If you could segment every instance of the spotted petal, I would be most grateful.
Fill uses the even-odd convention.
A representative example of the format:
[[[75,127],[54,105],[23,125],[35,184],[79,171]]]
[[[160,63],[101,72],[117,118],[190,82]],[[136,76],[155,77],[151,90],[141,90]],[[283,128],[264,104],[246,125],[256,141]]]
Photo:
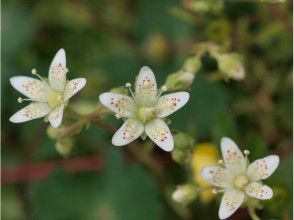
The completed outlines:
[[[49,121],[52,127],[58,128],[60,124],[61,124],[63,116],[64,106],[65,105],[62,105],[55,107],[53,111],[49,114]]]
[[[222,198],[221,203],[219,210],[219,218],[221,219],[225,219],[231,216],[242,204],[244,200],[245,196],[246,195],[242,192],[238,190],[233,189],[230,189],[226,190]]]
[[[52,61],[50,66],[49,69],[49,75],[48,75],[50,87],[54,90],[61,92],[63,92],[66,82],[66,75],[67,71],[66,64],[66,57],[64,49],[60,49],[56,54]]]
[[[278,166],[279,162],[279,157],[275,155],[271,155],[266,157],[265,158],[259,159],[250,164],[247,170],[247,174],[249,177],[251,181],[255,181],[262,180],[267,178],[275,171]]]
[[[114,135],[112,139],[112,144],[116,146],[121,146],[126,145],[138,138],[143,132],[144,130],[144,126],[142,123],[135,119],[127,119],[121,127]]]
[[[208,166],[201,169],[201,176],[209,182],[215,186],[225,188],[231,186],[230,180],[230,176],[226,170],[225,169],[218,166]]]
[[[47,96],[48,86],[44,83],[41,81],[30,77],[22,76],[16,76],[9,79],[11,84],[15,89],[29,98],[35,101],[42,102],[46,102],[47,100]]]
[[[78,79],[71,80],[66,84],[64,94],[64,101],[67,101],[69,99],[84,87],[86,83],[86,79],[82,78],[76,78]]]
[[[136,80],[135,87],[135,93],[137,100],[140,104],[149,105],[153,103],[157,94],[157,85],[155,77],[152,71],[149,67],[145,66],[143,66],[140,71],[138,76]]]
[[[145,127],[146,134],[147,134],[149,138],[153,141],[161,148],[166,151],[170,151],[173,149],[174,145],[173,137],[172,136],[170,131],[168,127],[164,121],[160,119],[153,119],[153,120],[147,123]]]
[[[261,184],[262,183],[256,182],[251,182],[250,184],[246,186],[245,190],[248,196],[262,200],[271,199],[273,195],[273,191],[272,190],[269,186]]]
[[[223,157],[226,167],[236,173],[240,173],[245,172],[246,166],[246,160],[238,147],[235,143],[234,141],[229,138],[225,137],[224,136],[221,140],[221,149]]]
[[[161,118],[163,118],[171,114],[176,111],[182,107],[188,102],[189,98],[189,93],[185,92],[175,92],[177,93],[173,93],[166,95],[165,95],[159,98],[155,105],[155,111],[156,117]]]
[[[13,116],[11,116],[9,120],[14,123],[19,123],[24,122],[38,118],[42,117],[48,114],[51,110],[50,106],[48,104],[44,103],[40,103],[36,102],[38,103],[32,103],[15,113]]]
[[[120,116],[121,117],[126,117],[128,118],[133,116],[136,109],[136,106],[133,100],[133,99],[128,96],[123,95],[109,92],[105,92],[107,93],[102,93],[99,97],[100,102],[109,109]]]

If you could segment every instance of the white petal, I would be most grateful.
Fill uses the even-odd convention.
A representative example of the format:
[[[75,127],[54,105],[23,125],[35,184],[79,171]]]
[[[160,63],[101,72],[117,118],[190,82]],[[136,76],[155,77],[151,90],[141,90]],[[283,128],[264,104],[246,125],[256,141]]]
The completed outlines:
[[[279,157],[275,155],[271,155],[264,158],[260,159],[259,159],[250,164],[247,170],[247,174],[249,177],[251,181],[256,181],[268,178],[276,169],[278,167],[279,161]]]
[[[51,126],[56,128],[57,127],[61,124],[63,116],[64,106],[65,105],[61,105],[56,107],[55,107],[53,111],[49,114],[49,121],[51,125]]]
[[[225,169],[218,166],[210,166],[202,168],[201,172],[201,176],[209,182],[215,186],[225,188],[231,186],[231,182],[230,180],[231,178],[229,174]]]
[[[271,199],[273,195],[273,191],[272,190],[269,186],[265,185],[260,184],[262,183],[256,182],[251,182],[250,184],[246,186],[245,190],[248,196],[262,200]]]
[[[44,103],[32,103],[17,112],[12,116],[11,116],[9,120],[14,123],[19,123],[24,122],[38,118],[42,117],[48,114],[51,110],[50,106],[48,104]]]
[[[221,219],[225,219],[231,216],[242,204],[244,200],[245,196],[246,195],[242,192],[241,191],[232,189],[227,189],[229,190],[226,190],[222,198],[221,203],[219,210],[219,218]]]
[[[30,77],[22,76],[16,76],[11,78],[10,77],[10,82],[13,87],[18,91],[34,101],[45,102],[47,101],[47,98],[48,86],[41,81]]]
[[[175,92],[177,93],[173,93],[166,95],[165,95],[159,98],[155,105],[155,111],[156,117],[161,118],[163,118],[171,114],[176,111],[182,107],[188,102],[189,98],[189,93],[185,92]]]
[[[66,84],[64,92],[64,101],[67,101],[69,99],[75,94],[83,88],[86,84],[86,79],[84,78],[76,78],[78,79],[71,80]]]
[[[121,146],[126,145],[138,138],[143,132],[144,130],[144,126],[142,123],[135,119],[127,119],[121,127],[114,135],[112,139],[112,144],[116,146]]]
[[[236,173],[244,173],[246,168],[246,160],[244,157],[244,156],[234,141],[229,138],[225,137],[224,136],[221,140],[221,149],[223,157],[226,167]]]
[[[136,109],[136,106],[133,100],[133,99],[128,96],[123,95],[109,92],[105,92],[107,93],[102,93],[99,97],[100,102],[109,109],[122,117],[128,117],[126,118],[132,117]]]
[[[170,131],[168,127],[164,121],[160,119],[153,119],[153,120],[147,123],[145,127],[146,134],[147,134],[149,138],[153,141],[161,148],[166,151],[170,151],[173,149],[174,145],[173,137],[172,136]]]
[[[60,49],[56,54],[52,61],[50,66],[49,69],[49,75],[48,75],[50,87],[54,90],[61,92],[63,92],[66,82],[66,74],[67,70],[66,65],[66,57],[64,49]]]
[[[135,87],[135,94],[137,98],[138,102],[140,102],[140,104],[149,105],[153,103],[157,94],[157,85],[155,77],[152,71],[149,67],[145,66],[143,66],[140,71],[138,76],[136,80]]]

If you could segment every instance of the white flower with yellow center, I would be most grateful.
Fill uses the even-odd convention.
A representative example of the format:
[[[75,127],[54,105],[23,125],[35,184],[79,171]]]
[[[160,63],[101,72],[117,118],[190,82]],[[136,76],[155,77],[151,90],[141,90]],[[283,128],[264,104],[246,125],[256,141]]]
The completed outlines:
[[[135,93],[131,89],[131,84],[127,83],[126,85],[130,90],[132,97],[127,96],[110,92],[102,93],[99,98],[101,103],[116,114],[117,118],[127,118],[122,126],[114,135],[112,139],[112,144],[116,146],[121,146],[126,145],[138,138],[140,136],[145,134],[161,148],[166,151],[171,151],[174,146],[173,138],[167,125],[163,119],[185,105],[189,99],[189,93],[185,92],[180,92],[172,93],[167,95],[161,96],[162,92],[166,91],[168,87],[164,86],[158,91],[157,89],[157,85],[154,74],[150,68],[145,66],[141,68],[135,84]]]
[[[201,174],[205,179],[215,186],[221,188],[220,192],[224,192],[219,210],[219,219],[225,219],[232,215],[242,204],[245,200],[247,196],[262,200],[271,199],[273,195],[272,189],[268,185],[263,185],[261,181],[269,177],[276,169],[279,163],[279,157],[275,155],[271,155],[257,160],[250,164],[248,163],[247,156],[249,153],[248,149],[244,151],[245,157],[244,156],[238,147],[231,139],[225,137],[221,139],[221,149],[224,161],[219,161],[225,167],[215,166],[210,166],[202,168]],[[213,191],[217,192],[219,191],[215,190]]]
[[[10,78],[10,82],[13,87],[28,98],[24,99],[20,98],[18,100],[19,102],[26,101],[33,101],[29,105],[20,110],[12,116],[11,116],[9,120],[14,123],[19,123],[46,116],[53,127],[58,127],[61,123],[64,109],[69,99],[86,85],[86,79],[80,78],[68,81],[66,79],[66,74],[68,70],[66,66],[66,57],[64,49],[60,49],[56,54],[49,68],[48,80],[44,79],[37,74],[35,69],[32,70],[32,74],[37,76],[40,80],[34,78],[23,76],[17,76]]]

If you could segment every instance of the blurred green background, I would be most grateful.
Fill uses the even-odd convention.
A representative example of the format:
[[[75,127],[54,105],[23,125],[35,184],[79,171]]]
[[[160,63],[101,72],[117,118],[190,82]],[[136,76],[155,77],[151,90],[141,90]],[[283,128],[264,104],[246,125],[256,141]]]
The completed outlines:
[[[181,110],[173,114],[171,127],[187,133],[196,139],[196,143],[209,142],[218,145],[221,136],[228,136],[236,140],[240,147],[250,149],[250,161],[273,153],[279,155],[282,161],[274,175],[265,182],[273,187],[275,194],[273,199],[264,203],[264,209],[259,213],[262,219],[291,219],[292,213],[292,75],[292,1],[276,4],[254,1],[225,1],[223,5],[218,5],[214,0],[206,1],[206,10],[198,6],[190,7],[191,1],[163,0],[102,0],[98,1],[90,0],[81,1],[75,0],[12,0],[2,2],[2,157],[2,175],[4,170],[10,174],[2,178],[2,195],[1,210],[3,220],[33,219],[38,220],[92,220],[181,219],[170,207],[162,196],[162,189],[153,175],[145,168],[134,161],[127,162],[124,155],[125,149],[112,146],[110,136],[100,128],[93,126],[75,137],[75,145],[68,159],[64,159],[55,151],[55,142],[46,136],[46,124],[39,120],[30,121],[24,124],[13,124],[8,121],[9,117],[24,105],[16,102],[20,95],[9,83],[9,77],[16,75],[30,75],[30,70],[36,67],[41,76],[46,76],[50,62],[58,49],[65,48],[67,55],[67,65],[69,69],[69,78],[82,77],[87,78],[87,86],[72,100],[91,106],[96,105],[100,93],[133,81],[140,68],[144,65],[149,65],[156,75],[159,85],[164,83],[166,77],[179,69],[190,54],[192,46],[200,42],[211,41],[228,51],[237,52],[242,55],[246,76],[243,81],[212,80],[210,74],[216,67],[216,62],[208,57],[203,57],[203,65],[189,91],[191,95],[190,102]],[[191,173],[170,159],[168,153],[155,149],[156,155],[167,160],[164,167],[171,190],[191,177]],[[192,219],[217,219],[219,198],[207,204],[197,200],[188,207]],[[100,170],[95,162],[92,169],[82,169],[78,172],[70,172],[61,164],[76,158],[86,158],[100,154],[106,163]],[[13,175],[28,164],[41,165],[34,171],[38,174],[46,172],[47,166],[52,161],[56,165],[52,173],[38,180],[28,180],[25,176],[14,182]],[[231,219],[249,219],[246,210],[240,210]],[[118,128],[122,122],[109,117],[108,121]]]

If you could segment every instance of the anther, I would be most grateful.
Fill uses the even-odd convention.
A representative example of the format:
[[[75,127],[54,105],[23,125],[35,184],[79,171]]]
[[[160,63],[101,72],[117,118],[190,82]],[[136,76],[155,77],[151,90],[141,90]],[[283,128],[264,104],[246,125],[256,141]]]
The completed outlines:
[[[115,114],[115,117],[118,119],[122,118],[121,117],[119,114]]]
[[[35,75],[37,74],[37,72],[35,68],[34,67],[31,71],[32,74]]]
[[[247,155],[251,154],[250,153],[250,151],[248,150],[244,150],[244,154]]]
[[[212,192],[213,194],[217,194],[219,192],[214,188],[213,187]]]
[[[168,87],[167,89],[167,86],[163,85],[161,88],[163,92],[167,91]]]
[[[220,159],[219,161],[218,159],[218,164],[219,164],[223,165],[224,163],[224,161]]]
[[[131,86],[131,82],[130,84],[129,82],[124,85],[128,88],[132,87]]]
[[[22,101],[23,101],[21,97],[20,97],[16,100],[20,103],[22,103]]]

